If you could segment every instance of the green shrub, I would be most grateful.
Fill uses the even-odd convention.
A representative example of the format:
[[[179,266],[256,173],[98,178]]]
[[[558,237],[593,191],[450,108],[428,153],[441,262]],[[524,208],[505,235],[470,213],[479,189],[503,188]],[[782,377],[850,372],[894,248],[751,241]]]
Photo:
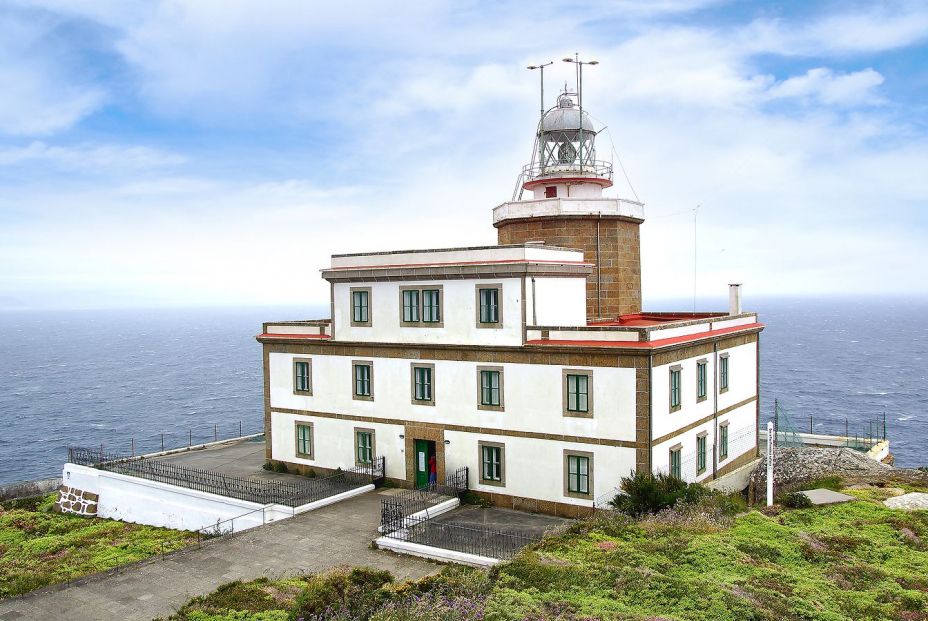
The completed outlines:
[[[282,462],[274,462],[274,472],[281,473],[288,473],[288,469],[286,464]]]
[[[799,492],[791,492],[781,495],[778,500],[779,504],[792,509],[800,509],[812,507],[812,501],[806,495]]]
[[[843,488],[843,483],[841,478],[836,475],[831,475],[803,483],[802,483],[798,489],[799,491],[804,490],[821,489],[819,488],[828,489],[834,491],[841,491]]]
[[[349,570],[336,570],[312,576],[307,581],[307,585],[297,598],[290,612],[290,619],[294,620],[326,616],[323,618],[355,617],[366,618],[390,598],[390,594],[382,588],[393,581],[393,575],[386,571],[362,567]]]
[[[621,479],[620,488],[624,493],[619,494],[609,503],[612,507],[633,517],[656,513],[664,509],[674,506],[677,502],[694,503],[710,493],[705,487],[696,483],[688,483],[677,477],[663,473],[653,475],[647,472],[637,472],[632,475]]]
[[[493,506],[492,503],[484,499],[471,491],[466,491],[461,495],[460,500],[461,504],[468,505],[473,505],[488,508]]]

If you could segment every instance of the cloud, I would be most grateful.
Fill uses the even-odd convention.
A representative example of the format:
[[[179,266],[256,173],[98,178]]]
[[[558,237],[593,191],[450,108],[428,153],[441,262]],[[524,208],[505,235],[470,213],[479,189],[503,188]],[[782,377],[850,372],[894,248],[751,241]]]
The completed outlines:
[[[839,74],[826,67],[818,67],[810,70],[802,75],[789,78],[776,84],[767,91],[770,99],[796,98],[832,106],[848,106],[871,105],[884,103],[885,99],[877,95],[873,90],[884,82],[883,76],[871,68],[851,73]]]
[[[187,160],[184,156],[143,146],[89,145],[65,146],[50,145],[40,141],[35,141],[24,147],[0,147],[0,166],[18,166],[37,163],[50,164],[64,169],[88,172],[104,170],[110,175],[114,169],[144,169],[178,165]]]
[[[27,15],[0,9],[0,82],[3,92],[0,102],[0,134],[25,135],[47,135],[69,128],[99,108],[105,100],[105,90],[76,76],[69,63],[56,53],[62,52],[53,40],[55,20],[29,19]]]

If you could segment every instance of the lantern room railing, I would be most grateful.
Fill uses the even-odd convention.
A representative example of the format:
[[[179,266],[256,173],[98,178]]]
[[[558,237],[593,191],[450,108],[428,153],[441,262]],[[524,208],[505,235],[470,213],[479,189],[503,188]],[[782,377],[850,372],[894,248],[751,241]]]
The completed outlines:
[[[584,162],[581,166],[580,162],[562,163],[547,165],[536,163],[529,164],[523,167],[521,175],[522,182],[529,182],[537,179],[565,174],[572,176],[587,176],[602,178],[612,181],[613,177],[613,163],[599,160]]]

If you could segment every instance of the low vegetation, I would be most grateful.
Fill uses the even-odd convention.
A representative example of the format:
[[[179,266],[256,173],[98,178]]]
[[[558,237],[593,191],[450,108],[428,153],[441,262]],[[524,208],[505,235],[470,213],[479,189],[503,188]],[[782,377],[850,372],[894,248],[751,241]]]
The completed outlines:
[[[450,621],[636,620],[641,621],[698,620],[726,621],[763,620],[861,620],[928,621],[928,511],[905,512],[887,509],[880,501],[903,491],[925,491],[910,484],[882,480],[873,485],[857,483],[840,489],[860,500],[836,505],[790,509],[781,505],[762,511],[748,510],[739,501],[703,490],[691,490],[672,506],[648,500],[661,497],[650,483],[638,480],[627,484],[629,513],[609,512],[568,526],[527,549],[511,561],[488,572],[448,566],[434,576],[412,583],[396,583],[386,573],[367,569],[343,569],[299,579],[233,583],[208,596],[190,601],[172,621],[373,621],[427,619]],[[663,481],[657,488],[680,490],[677,482]]]
[[[153,555],[187,546],[196,539],[189,533],[102,519],[94,519],[52,512],[56,497],[56,493],[43,497],[6,503],[0,511],[0,598],[10,597],[52,584],[66,581],[144,559]]]

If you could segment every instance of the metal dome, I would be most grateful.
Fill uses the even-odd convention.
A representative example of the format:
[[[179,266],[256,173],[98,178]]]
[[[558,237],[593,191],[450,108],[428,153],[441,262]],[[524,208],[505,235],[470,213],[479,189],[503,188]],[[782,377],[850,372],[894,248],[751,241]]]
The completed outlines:
[[[572,100],[568,95],[564,94],[558,98],[558,105],[547,112],[541,120],[541,132],[578,131],[581,127],[581,113]],[[594,125],[585,110],[582,114],[582,128],[584,132],[595,133]]]

